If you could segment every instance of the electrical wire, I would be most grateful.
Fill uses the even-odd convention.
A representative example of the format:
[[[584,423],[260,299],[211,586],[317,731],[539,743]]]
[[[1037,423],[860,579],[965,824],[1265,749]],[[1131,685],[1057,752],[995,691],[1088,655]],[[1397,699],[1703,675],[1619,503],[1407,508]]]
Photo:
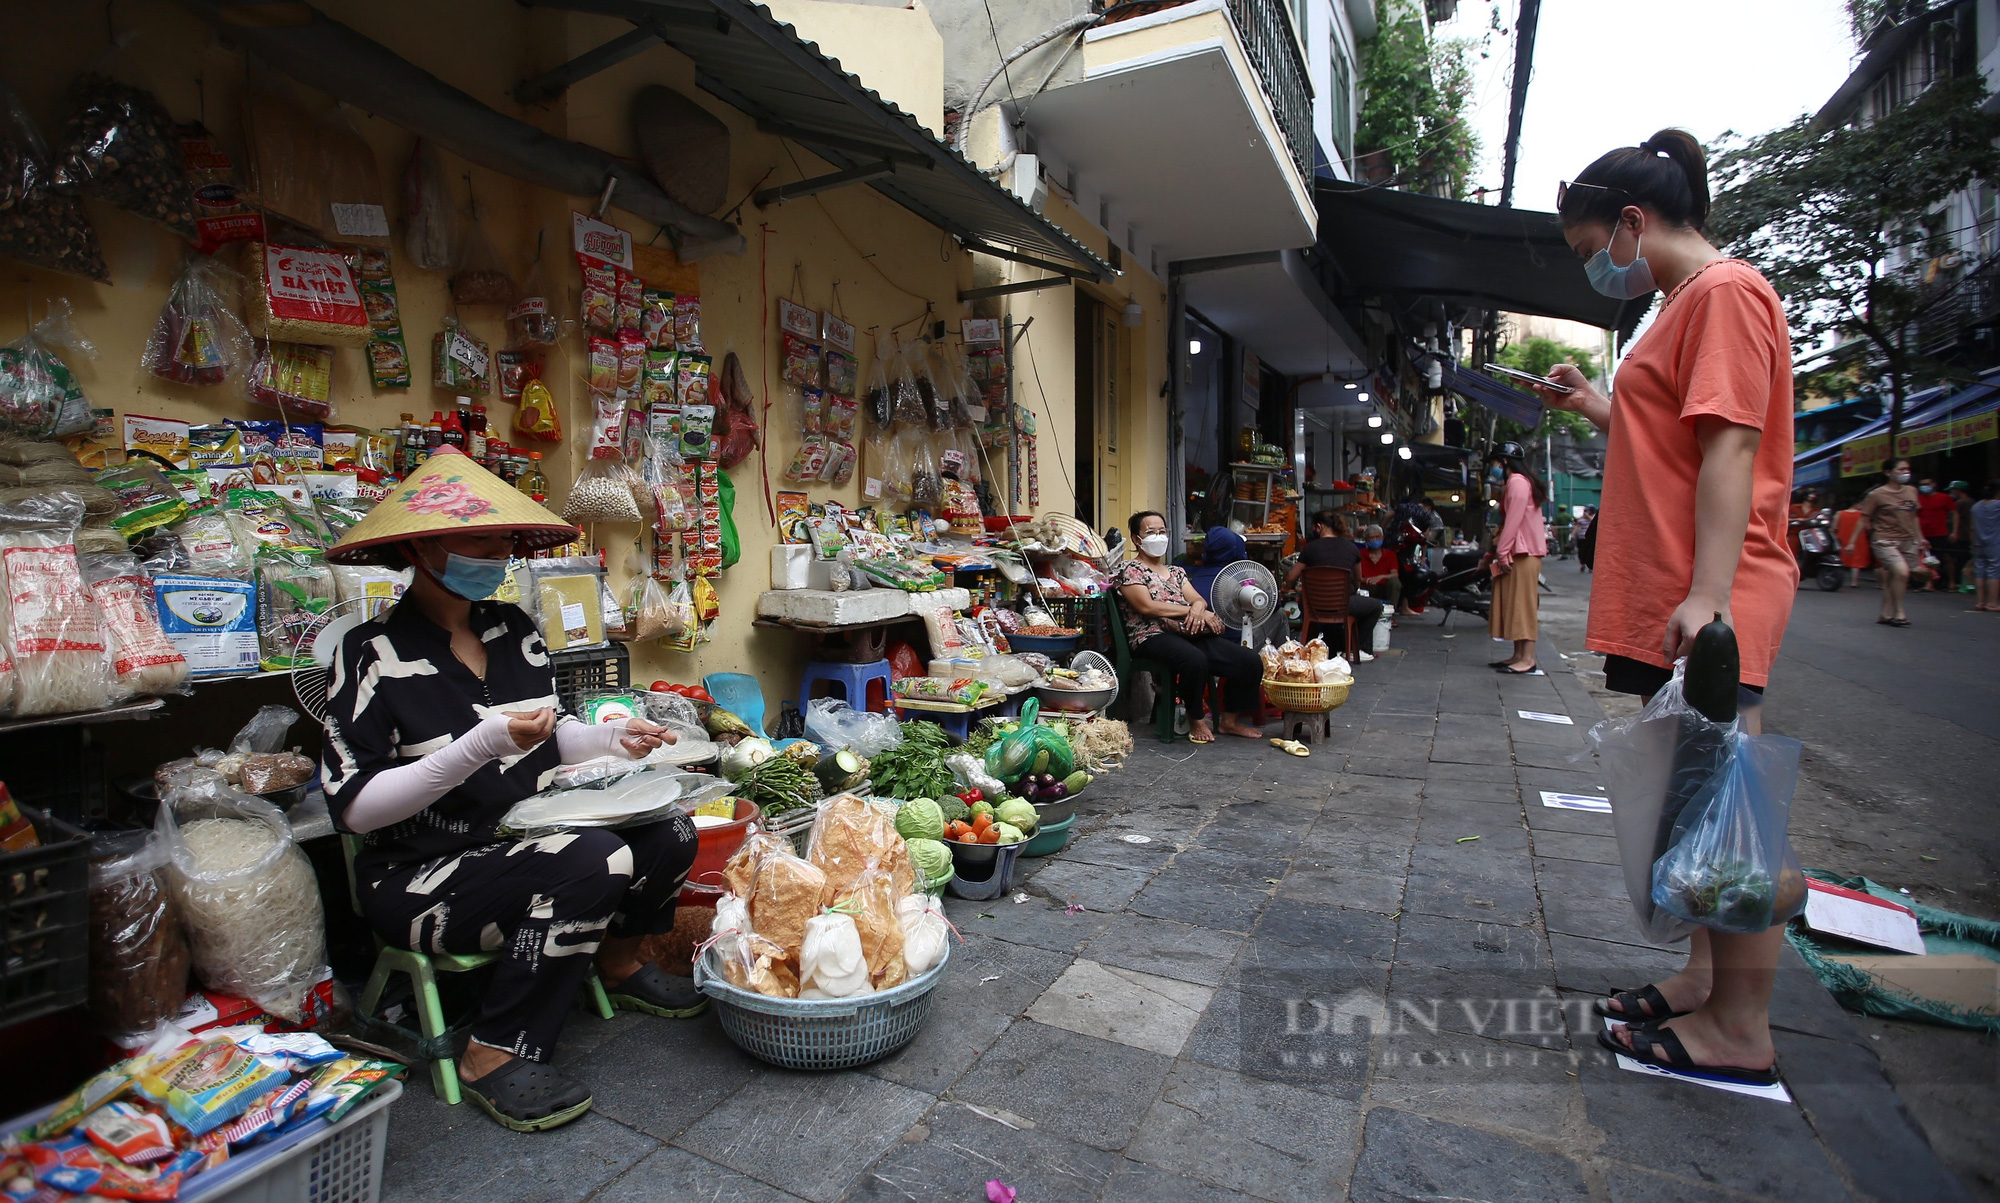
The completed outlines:
[[[930,299],[923,294],[907,288],[893,279],[874,262],[871,253],[864,252],[845,231],[822,202],[818,194],[809,198],[818,208],[829,224],[853,252],[890,286],[910,297],[930,303]],[[788,139],[780,141],[801,179],[805,178],[804,170],[793,153]]]
[[[1040,378],[1038,363],[1035,356],[1031,333],[1024,331],[1021,340],[1026,343],[1038,393],[1041,398],[1044,415],[1047,419],[1053,436],[1055,423],[1043,383]],[[1055,449],[1057,462],[1062,471],[1065,483],[1070,491],[1073,505],[1077,503],[1076,487],[1069,473],[1060,449],[1061,443],[1060,438],[1052,438],[1052,445]]]

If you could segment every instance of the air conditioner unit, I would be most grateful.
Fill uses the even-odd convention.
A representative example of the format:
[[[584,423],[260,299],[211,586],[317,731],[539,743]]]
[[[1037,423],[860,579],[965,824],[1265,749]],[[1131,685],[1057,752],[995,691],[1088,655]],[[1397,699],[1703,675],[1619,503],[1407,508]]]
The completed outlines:
[[[1037,214],[1042,213],[1047,199],[1047,185],[1041,174],[1039,155],[1021,153],[1016,155],[1006,175],[1005,185],[1010,192]]]

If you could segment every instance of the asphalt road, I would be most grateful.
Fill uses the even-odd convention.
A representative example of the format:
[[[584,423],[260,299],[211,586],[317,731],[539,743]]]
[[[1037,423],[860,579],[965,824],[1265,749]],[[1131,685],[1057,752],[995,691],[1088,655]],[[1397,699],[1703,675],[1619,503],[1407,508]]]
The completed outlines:
[[[1971,612],[1969,595],[1919,594],[1907,599],[1910,628],[1878,626],[1880,592],[1865,574],[1861,586],[1824,594],[1810,585],[1800,590],[1767,696],[1765,729],[1802,740],[1804,763],[1789,829],[1805,865],[1869,877],[1933,906],[1991,918],[2000,917],[2000,615]],[[2000,1041],[1964,1030],[1851,1015],[1856,1027],[1868,1034],[1897,1093],[1947,1166],[1980,1198],[2000,1201]],[[1571,560],[1547,562],[1542,609],[1544,629],[1612,715],[1635,710],[1633,700],[1602,692],[1601,658],[1582,649],[1591,578]]]

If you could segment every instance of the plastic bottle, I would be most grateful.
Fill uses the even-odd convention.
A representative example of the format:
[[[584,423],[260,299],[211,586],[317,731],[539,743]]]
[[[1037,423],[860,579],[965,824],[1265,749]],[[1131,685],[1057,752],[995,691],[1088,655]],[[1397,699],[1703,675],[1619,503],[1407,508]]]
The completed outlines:
[[[488,432],[488,416],[486,407],[482,404],[474,404],[471,409],[471,421],[467,428],[467,451],[474,459],[483,463],[489,463],[490,443]]]
[[[548,483],[542,472],[540,462],[542,457],[540,452],[531,452],[529,456],[530,464],[527,472],[520,477],[516,484],[519,491],[529,496],[538,503],[547,501]]]
[[[466,430],[457,410],[443,411],[440,427],[441,439],[444,445],[453,446],[462,452],[466,449]]]
[[[444,444],[442,429],[443,416],[442,411],[434,411],[432,418],[424,426],[424,444],[429,450],[434,450]]]

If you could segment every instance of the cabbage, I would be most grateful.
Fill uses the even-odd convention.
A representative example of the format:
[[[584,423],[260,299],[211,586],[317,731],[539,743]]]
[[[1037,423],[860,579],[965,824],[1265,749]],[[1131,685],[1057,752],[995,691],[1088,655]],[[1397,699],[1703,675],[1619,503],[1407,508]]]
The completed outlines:
[[[1033,805],[1024,798],[1010,797],[999,805],[995,811],[995,822],[1008,824],[1022,831],[1031,831],[1038,825],[1039,817]]]
[[[927,884],[950,872],[953,866],[952,855],[947,845],[937,840],[926,838],[908,838],[906,842],[912,864],[915,869],[920,881]]]
[[[1003,845],[1021,842],[1027,838],[1022,830],[1006,822],[996,822],[993,827],[999,832],[998,843]]]
[[[919,839],[933,841],[941,840],[945,821],[938,803],[928,798],[916,798],[904,802],[897,811],[895,822],[896,831],[907,841]]]

